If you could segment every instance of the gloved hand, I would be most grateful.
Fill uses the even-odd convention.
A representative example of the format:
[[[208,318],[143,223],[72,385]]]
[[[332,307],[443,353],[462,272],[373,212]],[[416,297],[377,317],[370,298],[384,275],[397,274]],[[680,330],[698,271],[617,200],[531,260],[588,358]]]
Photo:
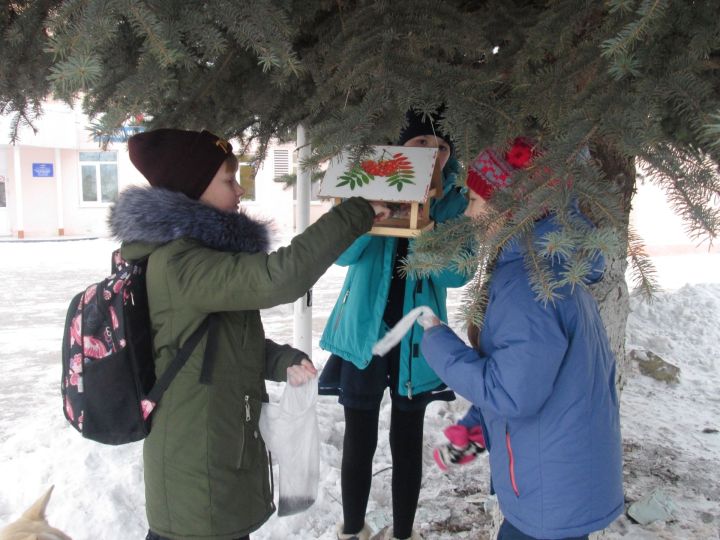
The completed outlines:
[[[393,347],[401,341],[403,337],[410,329],[416,321],[426,329],[441,323],[429,306],[419,306],[414,308],[404,315],[401,320],[380,339],[373,347],[372,352],[374,355],[383,356],[389,352]]]
[[[381,201],[368,201],[371,205],[375,213],[374,220],[375,223],[383,221],[387,219],[391,216],[391,211],[387,204]]]
[[[317,376],[317,370],[309,359],[305,358],[299,364],[291,366],[287,368],[287,382],[293,386],[299,386],[308,382]]]
[[[477,455],[485,451],[485,442],[481,426],[474,426],[469,429],[465,425],[455,424],[448,427],[443,431],[449,442],[434,449],[433,456],[438,466],[442,471],[446,471],[453,466],[466,464],[474,460]]]
[[[427,314],[423,313],[417,320],[418,324],[419,324],[426,330],[432,327],[442,324],[441,320],[434,314]]]

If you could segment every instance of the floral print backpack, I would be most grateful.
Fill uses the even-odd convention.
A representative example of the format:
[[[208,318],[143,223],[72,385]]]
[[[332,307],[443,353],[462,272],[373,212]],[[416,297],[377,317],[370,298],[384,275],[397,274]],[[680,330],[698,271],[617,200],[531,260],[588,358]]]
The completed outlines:
[[[62,370],[61,389],[65,418],[86,438],[103,443],[116,445],[140,440],[148,435],[150,428],[150,414],[167,388],[211,325],[214,316],[208,317],[188,339],[166,371],[156,380],[146,282],[147,259],[133,262],[124,261],[117,249],[113,254],[112,275],[88,287],[73,298],[67,312],[62,345]],[[211,332],[208,337],[200,382],[209,383],[211,350],[213,342]]]

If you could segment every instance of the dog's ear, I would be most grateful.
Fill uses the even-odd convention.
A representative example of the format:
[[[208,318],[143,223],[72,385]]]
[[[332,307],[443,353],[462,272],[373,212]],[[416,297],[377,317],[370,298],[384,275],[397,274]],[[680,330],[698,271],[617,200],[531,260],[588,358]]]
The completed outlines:
[[[48,489],[46,493],[39,498],[36,502],[23,513],[23,517],[29,520],[36,521],[45,521],[45,512],[51,495],[54,488],[54,485]],[[29,536],[27,540],[31,540]]]

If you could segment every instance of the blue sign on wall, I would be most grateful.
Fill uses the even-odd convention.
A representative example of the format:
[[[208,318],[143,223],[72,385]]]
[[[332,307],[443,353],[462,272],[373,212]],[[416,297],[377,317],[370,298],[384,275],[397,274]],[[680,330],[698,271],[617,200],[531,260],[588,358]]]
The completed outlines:
[[[138,133],[145,131],[145,126],[125,126],[118,129],[112,135],[99,135],[95,134],[93,137],[94,141],[101,143],[112,142],[119,142],[123,143],[127,142],[130,137]]]
[[[32,177],[54,177],[54,167],[53,163],[32,163]]]

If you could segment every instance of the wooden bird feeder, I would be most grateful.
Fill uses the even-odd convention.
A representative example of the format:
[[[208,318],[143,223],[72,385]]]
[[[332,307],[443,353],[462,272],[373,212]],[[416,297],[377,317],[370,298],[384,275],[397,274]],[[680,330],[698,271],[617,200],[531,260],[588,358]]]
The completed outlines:
[[[435,171],[437,149],[394,146],[375,146],[371,156],[359,163],[353,163],[346,153],[331,161],[323,179],[319,194],[322,197],[333,198],[337,204],[345,198],[356,196],[362,196],[368,200],[386,203],[393,211],[392,217],[376,225],[371,229],[370,234],[381,236],[414,237],[433,227],[429,214],[430,200],[439,190],[440,171]]]

